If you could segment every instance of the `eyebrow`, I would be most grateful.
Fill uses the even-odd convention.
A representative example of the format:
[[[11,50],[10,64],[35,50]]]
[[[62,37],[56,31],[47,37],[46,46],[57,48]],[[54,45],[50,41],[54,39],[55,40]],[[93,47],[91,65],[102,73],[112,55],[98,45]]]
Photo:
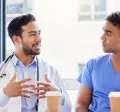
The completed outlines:
[[[107,32],[112,33],[112,31],[108,30],[103,28],[104,31]]]
[[[37,31],[31,31],[27,33],[32,33],[41,32],[41,30]]]

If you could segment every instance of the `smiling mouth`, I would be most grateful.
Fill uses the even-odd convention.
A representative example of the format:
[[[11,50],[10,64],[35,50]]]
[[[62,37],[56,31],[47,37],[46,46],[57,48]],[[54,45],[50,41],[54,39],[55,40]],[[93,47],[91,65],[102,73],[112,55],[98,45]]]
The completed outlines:
[[[33,47],[40,46],[40,43],[35,43],[37,44],[33,44]]]
[[[37,44],[33,45],[33,48],[38,49],[40,49],[40,44]]]

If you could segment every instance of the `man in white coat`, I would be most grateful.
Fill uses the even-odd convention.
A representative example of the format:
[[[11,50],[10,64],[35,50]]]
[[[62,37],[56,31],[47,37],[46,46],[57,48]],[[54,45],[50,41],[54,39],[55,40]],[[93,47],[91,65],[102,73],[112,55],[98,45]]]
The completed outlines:
[[[49,65],[41,59],[38,59],[36,55],[40,54],[41,38],[40,33],[41,35],[41,31],[37,25],[35,17],[31,14],[27,14],[25,15],[19,16],[13,19],[8,26],[8,33],[15,46],[15,51],[8,59],[1,63],[0,68],[0,112],[38,112],[42,109],[46,111],[45,94],[48,91],[61,91],[62,95],[61,100],[61,112],[71,112],[71,103],[68,96],[67,92],[64,86],[63,81],[60,75],[56,69]]]

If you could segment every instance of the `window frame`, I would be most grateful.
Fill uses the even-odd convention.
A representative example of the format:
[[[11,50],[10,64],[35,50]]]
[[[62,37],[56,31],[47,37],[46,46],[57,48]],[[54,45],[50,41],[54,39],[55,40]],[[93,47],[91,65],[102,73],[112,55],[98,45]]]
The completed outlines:
[[[95,15],[107,15],[107,0],[106,1],[105,7],[105,11],[95,11],[95,0],[90,0],[90,11],[88,12],[80,12],[79,10],[78,15],[78,21],[85,21],[87,20],[79,19],[80,16],[90,16],[90,19],[88,20],[93,21],[93,20],[97,21],[100,19],[95,19]],[[80,5],[80,4],[79,3],[79,5]],[[104,19],[104,18],[103,17],[103,19]]]
[[[6,0],[0,0],[0,62],[4,60],[5,60],[6,54]]]

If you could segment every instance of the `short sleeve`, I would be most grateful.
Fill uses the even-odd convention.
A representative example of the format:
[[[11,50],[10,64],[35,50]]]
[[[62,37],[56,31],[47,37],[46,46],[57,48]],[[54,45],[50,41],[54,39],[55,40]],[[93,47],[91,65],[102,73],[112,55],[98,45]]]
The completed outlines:
[[[92,72],[95,61],[92,59],[90,60],[89,60],[87,64],[86,64],[84,68],[80,74],[77,80],[78,80],[78,82],[84,85],[90,89],[90,90],[94,90],[93,89],[92,77],[90,76],[92,76]]]

